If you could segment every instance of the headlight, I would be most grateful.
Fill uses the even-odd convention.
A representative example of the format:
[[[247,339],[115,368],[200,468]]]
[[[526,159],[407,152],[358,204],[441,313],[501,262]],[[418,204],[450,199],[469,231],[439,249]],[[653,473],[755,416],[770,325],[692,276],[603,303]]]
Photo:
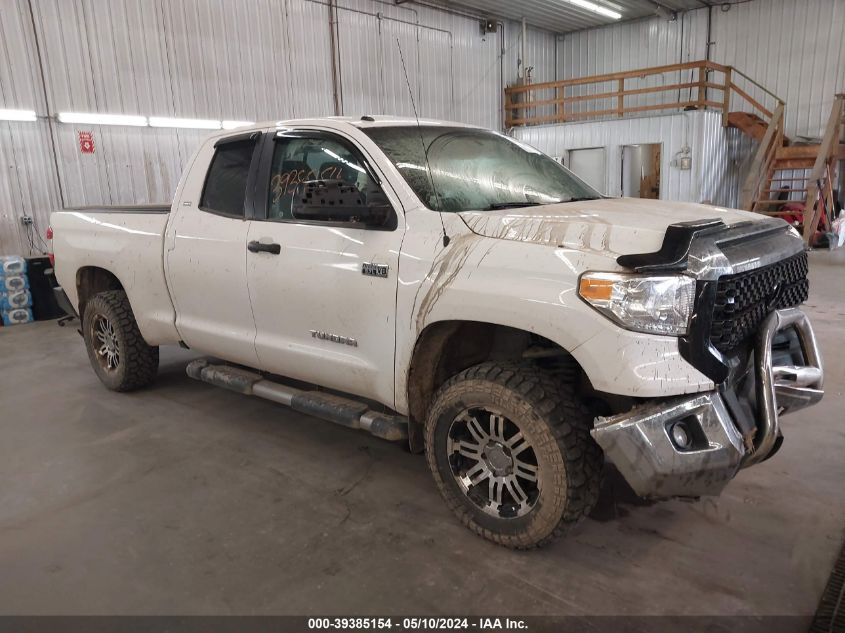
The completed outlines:
[[[626,329],[647,333],[678,336],[686,334],[693,308],[695,284],[694,279],[682,275],[660,276],[645,276],[633,274],[599,273],[586,273],[580,277],[579,294],[586,302]]]

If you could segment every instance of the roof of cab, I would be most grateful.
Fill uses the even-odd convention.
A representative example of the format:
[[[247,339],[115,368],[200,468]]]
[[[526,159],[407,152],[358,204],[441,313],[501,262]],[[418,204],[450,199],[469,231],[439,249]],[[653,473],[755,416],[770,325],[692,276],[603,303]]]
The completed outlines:
[[[432,119],[418,119],[411,117],[380,115],[365,115],[361,116],[338,116],[261,122],[250,125],[217,132],[214,136],[219,137],[242,134],[248,132],[261,130],[274,127],[281,128],[324,124],[329,123],[343,123],[359,128],[406,126],[430,126],[459,127],[481,129],[477,126],[456,122]]]

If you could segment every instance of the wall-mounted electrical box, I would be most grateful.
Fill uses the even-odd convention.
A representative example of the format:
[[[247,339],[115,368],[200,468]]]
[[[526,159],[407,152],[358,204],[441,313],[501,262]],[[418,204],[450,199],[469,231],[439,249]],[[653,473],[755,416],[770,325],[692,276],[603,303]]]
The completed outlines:
[[[670,165],[681,170],[690,170],[692,164],[691,149],[687,144],[678,152],[676,152],[670,163]]]

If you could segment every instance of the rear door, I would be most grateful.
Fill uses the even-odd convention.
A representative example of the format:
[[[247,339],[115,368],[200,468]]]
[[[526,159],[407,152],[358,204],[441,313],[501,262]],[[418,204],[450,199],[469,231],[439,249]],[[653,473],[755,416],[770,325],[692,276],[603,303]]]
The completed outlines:
[[[254,345],[255,329],[247,286],[247,239],[255,179],[253,161],[257,159],[260,133],[248,133],[209,142],[199,151],[174,207],[175,216],[168,228],[165,259],[168,284],[176,311],[176,326],[183,341],[192,348],[235,362],[254,367],[259,363]]]
[[[256,191],[256,217],[251,223],[248,241],[269,250],[249,253],[247,267],[248,284],[256,327],[256,347],[261,369],[373,399],[392,406],[394,393],[395,314],[398,258],[404,226],[396,196],[351,139],[332,132],[299,130],[267,134]],[[362,201],[390,203],[389,221],[375,229],[357,222],[304,220],[294,217],[294,196],[303,182],[318,180],[340,181],[356,189]]]

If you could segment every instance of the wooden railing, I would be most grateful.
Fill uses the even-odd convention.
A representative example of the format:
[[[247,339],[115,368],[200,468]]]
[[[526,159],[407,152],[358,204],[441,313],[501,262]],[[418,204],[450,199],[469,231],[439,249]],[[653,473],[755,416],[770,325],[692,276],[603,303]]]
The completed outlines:
[[[830,117],[813,167],[810,173],[807,185],[807,195],[804,212],[804,241],[809,244],[812,237],[818,228],[823,208],[831,215],[835,204],[832,177],[835,170],[835,162],[843,159],[842,135],[845,113],[845,94],[836,94]]]
[[[671,110],[698,109],[714,109],[723,112],[723,124],[727,127],[728,113],[733,109],[749,111],[768,121],[783,101],[736,69],[709,61],[691,62],[549,82],[513,86],[505,89],[504,104],[506,127],[570,122],[598,118],[616,118],[628,115]],[[734,99],[742,102],[735,108],[731,108]]]

